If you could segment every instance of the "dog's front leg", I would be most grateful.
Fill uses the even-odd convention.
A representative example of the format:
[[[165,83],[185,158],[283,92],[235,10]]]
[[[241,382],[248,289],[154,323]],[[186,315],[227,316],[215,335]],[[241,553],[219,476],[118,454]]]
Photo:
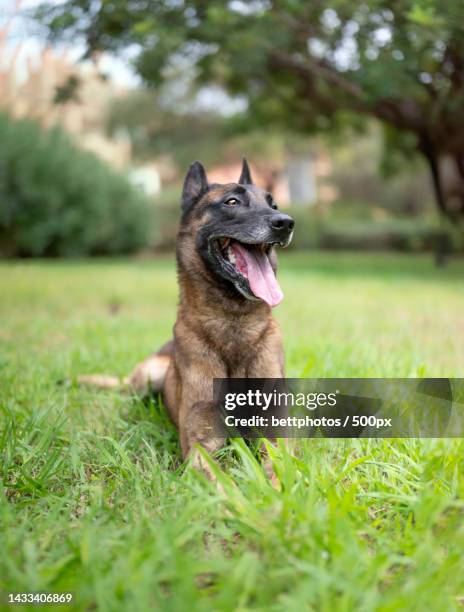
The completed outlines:
[[[225,377],[225,371],[219,359],[211,352],[208,361],[198,360],[197,353],[193,357],[189,354],[189,359],[185,358],[185,362],[179,369],[182,373],[180,383],[181,390],[178,414],[178,425],[181,449],[184,460],[191,459],[193,465],[212,478],[212,473],[208,465],[198,450],[199,445],[209,453],[213,454],[224,446],[225,438],[220,426],[220,413],[213,400],[213,379]],[[188,355],[187,351],[183,351],[182,357]]]
[[[214,402],[200,401],[187,408],[180,423],[180,438],[181,448],[184,459],[190,458],[193,466],[207,475],[211,480],[215,479],[212,470],[199,451],[197,446],[200,446],[211,455],[215,453],[224,446],[225,439],[220,430],[219,415],[218,408]]]
[[[247,369],[247,376],[250,378],[271,379],[272,380],[285,378],[284,365],[284,356],[280,332],[277,324],[273,321],[273,328],[268,334],[259,351],[257,351],[257,357]],[[261,460],[263,468],[267,476],[274,487],[280,489],[280,484],[267,450],[264,446],[261,451]],[[277,446],[277,438],[269,438],[270,443]],[[285,444],[288,448],[288,440],[284,440]]]

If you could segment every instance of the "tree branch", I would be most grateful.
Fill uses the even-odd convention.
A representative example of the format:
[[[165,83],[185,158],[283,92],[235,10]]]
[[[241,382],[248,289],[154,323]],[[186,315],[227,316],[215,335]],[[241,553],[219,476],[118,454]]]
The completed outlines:
[[[384,98],[372,103],[366,101],[365,93],[361,87],[347,79],[335,69],[322,60],[317,61],[309,57],[305,57],[303,61],[292,55],[270,48],[268,52],[272,66],[290,70],[297,74],[304,80],[313,84],[313,90],[317,90],[313,82],[318,78],[345,96],[345,104],[350,110],[374,116],[381,120],[391,124],[395,127],[418,133],[424,128],[421,111],[416,102],[409,98],[398,100]]]

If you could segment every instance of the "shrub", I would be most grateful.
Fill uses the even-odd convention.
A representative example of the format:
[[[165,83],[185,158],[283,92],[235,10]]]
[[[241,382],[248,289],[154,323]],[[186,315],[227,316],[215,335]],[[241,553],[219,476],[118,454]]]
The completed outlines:
[[[343,206],[326,215],[318,206],[311,207],[297,206],[283,210],[295,219],[296,229],[291,248],[296,249],[360,250],[393,250],[410,252],[433,251],[444,247],[449,252],[462,252],[463,248],[462,228],[451,226],[434,217],[428,218],[417,218],[391,217],[381,220],[376,220],[369,216],[367,207],[359,205],[360,210],[364,210],[364,219],[358,218],[352,211],[343,212]]]
[[[94,155],[74,147],[67,135],[59,128],[44,130],[30,120],[14,120],[0,113],[0,250],[3,254],[25,256],[75,256],[101,254],[127,253],[145,246],[151,238],[151,210],[148,202],[129,182],[127,178],[117,173]]]
[[[181,214],[181,207],[180,202],[182,187],[178,185],[164,189],[160,195],[156,198],[154,203],[156,212],[156,227],[154,228],[152,244],[153,248],[158,251],[171,251],[175,249],[176,240]]]

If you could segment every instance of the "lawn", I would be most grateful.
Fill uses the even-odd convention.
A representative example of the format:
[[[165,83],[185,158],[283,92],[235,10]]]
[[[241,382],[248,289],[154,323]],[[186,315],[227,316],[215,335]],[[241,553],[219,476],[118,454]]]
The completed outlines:
[[[464,475],[464,443],[459,440],[307,440],[300,443],[293,457],[281,448],[273,454],[282,485],[280,492],[270,486],[247,446],[236,442],[222,457],[219,489],[181,463],[175,431],[157,403],[146,404],[119,394],[78,388],[73,382],[75,375],[95,372],[123,374],[170,336],[177,296],[173,261],[165,259],[158,261],[116,260],[5,263],[0,266],[1,289],[0,312],[1,524],[0,590],[4,606],[6,592],[72,592],[74,610],[297,610],[334,611],[461,610],[464,602]],[[464,376],[464,262],[458,260],[439,270],[425,257],[360,254],[288,255],[282,258],[281,281],[286,297],[276,313],[284,332],[289,377],[352,376]]]

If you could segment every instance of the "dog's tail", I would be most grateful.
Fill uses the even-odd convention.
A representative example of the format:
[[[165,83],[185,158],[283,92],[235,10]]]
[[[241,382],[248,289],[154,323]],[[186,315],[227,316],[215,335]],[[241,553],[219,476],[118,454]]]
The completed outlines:
[[[169,340],[156,354],[152,355],[137,365],[128,377],[120,378],[115,376],[98,374],[78,376],[77,380],[78,384],[105,389],[122,390],[126,390],[134,392],[139,396],[143,396],[161,391],[163,387],[166,375],[173,353],[173,342]]]
[[[99,374],[95,374],[93,375],[81,375],[77,377],[78,384],[83,385],[101,388],[102,389],[122,389],[128,387],[129,381],[129,376],[122,379],[116,376]]]

